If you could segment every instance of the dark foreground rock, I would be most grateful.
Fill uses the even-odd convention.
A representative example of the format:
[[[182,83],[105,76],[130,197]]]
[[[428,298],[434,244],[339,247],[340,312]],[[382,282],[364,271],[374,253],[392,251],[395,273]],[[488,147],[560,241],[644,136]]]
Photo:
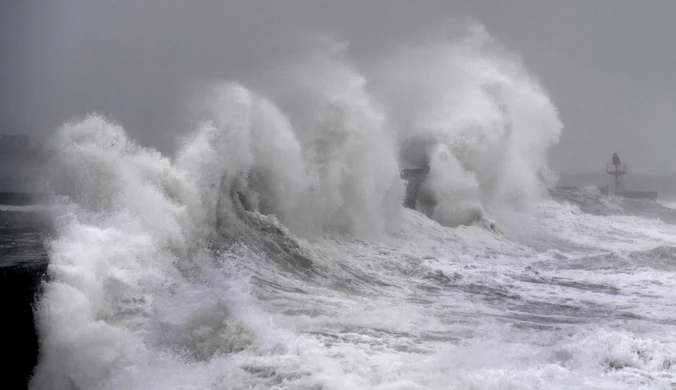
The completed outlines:
[[[3,373],[0,377],[0,389],[26,389],[37,361],[39,345],[34,322],[34,303],[39,295],[42,282],[47,277],[48,257],[43,244],[48,229],[42,216],[25,212],[0,212],[0,314],[0,366]]]
[[[7,389],[22,389],[27,388],[28,382],[36,365],[39,347],[37,334],[34,324],[34,316],[33,307],[36,297],[39,293],[41,282],[46,276],[48,263],[46,259],[36,260],[34,265],[19,265],[12,267],[0,268],[0,309],[3,314],[0,323],[0,341],[0,356],[5,374],[0,377],[1,387]]]

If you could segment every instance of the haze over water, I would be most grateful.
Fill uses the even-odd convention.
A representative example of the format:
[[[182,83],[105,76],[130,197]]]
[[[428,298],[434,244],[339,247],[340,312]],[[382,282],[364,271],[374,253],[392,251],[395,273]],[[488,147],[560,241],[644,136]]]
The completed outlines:
[[[61,195],[52,209],[57,231],[48,244],[51,278],[37,307],[41,351],[31,389],[671,389],[676,380],[676,313],[672,307],[676,282],[676,231],[673,204],[604,196],[593,188],[564,192],[554,190],[557,178],[546,162],[564,130],[554,101],[516,53],[504,48],[481,25],[473,24],[460,34],[400,46],[366,65],[353,62],[349,42],[329,36],[316,40],[303,55],[262,75],[274,88],[232,79],[201,84],[192,97],[194,111],[182,123],[190,123],[171,154],[140,146],[130,130],[109,115],[94,113],[63,124],[49,140],[55,159],[50,169],[50,188]],[[430,166],[415,210],[402,207],[405,185],[399,170],[408,165]]]

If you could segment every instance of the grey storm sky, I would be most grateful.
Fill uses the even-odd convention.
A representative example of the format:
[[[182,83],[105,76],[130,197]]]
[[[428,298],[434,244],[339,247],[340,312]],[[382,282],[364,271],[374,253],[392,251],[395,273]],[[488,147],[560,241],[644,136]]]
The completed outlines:
[[[350,42],[350,56],[355,60],[408,43],[419,41],[452,21],[473,20],[481,23],[498,42],[517,55],[549,94],[565,127],[559,144],[551,151],[551,167],[564,173],[603,170],[610,153],[617,150],[636,172],[676,172],[676,0],[626,1],[538,1],[501,0],[423,1],[189,1],[169,0],[135,1],[71,0],[51,1],[3,1],[0,11],[0,133],[30,132],[42,137],[68,119],[95,111],[109,116],[122,124],[140,143],[171,151],[177,133],[183,132],[188,124],[184,114],[188,90],[193,83],[209,80],[237,80],[254,85],[261,74],[298,53],[310,35],[328,33]]]

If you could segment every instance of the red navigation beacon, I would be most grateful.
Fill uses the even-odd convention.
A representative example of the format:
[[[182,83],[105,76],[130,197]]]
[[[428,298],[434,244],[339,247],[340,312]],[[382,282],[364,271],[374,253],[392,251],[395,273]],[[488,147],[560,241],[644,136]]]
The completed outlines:
[[[615,194],[618,194],[618,190],[623,187],[622,186],[619,180],[621,176],[627,173],[626,163],[622,163],[617,153],[613,153],[611,163],[610,165],[607,165],[607,174],[614,176],[615,180]]]
[[[627,173],[626,168],[626,164],[623,164],[620,159],[617,153],[613,153],[612,158],[612,167],[610,166],[607,167],[607,174],[615,176],[619,176],[623,175]]]

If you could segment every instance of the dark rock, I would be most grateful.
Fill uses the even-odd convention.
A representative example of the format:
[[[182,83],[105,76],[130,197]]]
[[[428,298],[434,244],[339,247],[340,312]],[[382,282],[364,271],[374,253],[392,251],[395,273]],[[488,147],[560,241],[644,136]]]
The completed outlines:
[[[25,263],[7,267],[0,267],[0,309],[3,314],[0,324],[0,332],[3,336],[0,340],[0,359],[3,363],[3,388],[10,389],[22,389],[27,387],[38,357],[38,339],[34,323],[34,304],[40,292],[41,285],[47,274],[48,261],[46,257],[36,260],[30,264]]]
[[[43,242],[49,228],[45,223],[43,216],[27,212],[0,212],[0,311],[2,315],[0,322],[0,359],[3,373],[0,387],[4,389],[26,389],[37,361],[39,344],[34,322],[34,305],[42,287],[42,281],[47,277],[48,257]]]

